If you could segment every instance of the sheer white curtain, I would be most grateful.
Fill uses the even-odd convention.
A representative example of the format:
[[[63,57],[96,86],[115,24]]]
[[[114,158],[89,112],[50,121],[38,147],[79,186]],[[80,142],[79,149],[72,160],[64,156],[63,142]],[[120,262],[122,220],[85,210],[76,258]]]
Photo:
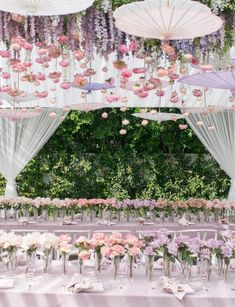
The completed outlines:
[[[215,113],[211,113],[207,115],[201,113],[197,114],[191,114],[187,117],[187,121],[195,133],[220,166],[228,175],[231,179],[231,185],[228,197],[229,200],[235,200],[235,112],[229,109]],[[203,121],[203,126],[198,125],[198,121]]]
[[[52,112],[52,109],[44,110],[41,110],[40,116],[24,119],[20,119],[15,121],[5,118],[0,118],[0,173],[6,178],[7,182],[5,193],[5,197],[17,197],[15,179],[26,165],[32,159],[48,140],[59,126],[64,119],[63,110],[53,110],[58,115],[55,117],[51,117],[48,115]]]

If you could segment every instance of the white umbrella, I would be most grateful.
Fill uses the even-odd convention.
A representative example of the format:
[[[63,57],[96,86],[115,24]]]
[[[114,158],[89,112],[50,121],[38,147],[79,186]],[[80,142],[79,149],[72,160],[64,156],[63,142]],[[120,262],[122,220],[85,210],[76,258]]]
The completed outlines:
[[[158,122],[173,120],[171,121],[176,121],[176,120],[184,118],[184,116],[180,114],[172,113],[165,113],[161,112],[157,113],[145,112],[147,113],[136,113],[132,114],[133,116],[149,120],[159,121]]]
[[[220,29],[222,25],[222,19],[211,13],[209,8],[202,4],[194,1],[186,0],[145,0],[147,1],[142,1],[124,5],[118,8],[114,13],[117,28],[129,34],[141,37],[152,38],[164,40],[187,39],[204,36]]]
[[[37,0],[0,0],[0,10],[16,14],[25,15],[44,16],[61,15],[65,15],[75,13],[82,11],[86,9],[93,4],[94,0]]]
[[[80,111],[87,112],[94,110],[103,109],[101,108],[106,108],[109,106],[103,103],[81,103],[79,104],[70,105],[69,108],[72,110],[76,110]]]

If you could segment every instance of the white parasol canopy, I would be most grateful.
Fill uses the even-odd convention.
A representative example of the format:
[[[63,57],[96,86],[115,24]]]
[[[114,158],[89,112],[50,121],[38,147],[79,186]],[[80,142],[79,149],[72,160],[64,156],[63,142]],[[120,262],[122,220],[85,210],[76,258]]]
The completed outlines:
[[[61,15],[65,15],[75,13],[82,11],[86,9],[93,4],[94,0],[37,0],[0,0],[0,10],[16,14],[25,15],[44,16]]]
[[[168,120],[176,121],[176,120],[184,118],[184,116],[180,114],[172,113],[165,113],[161,112],[157,113],[154,114],[150,112],[145,112],[147,113],[136,113],[132,114],[133,116],[145,119],[150,120],[158,121],[159,123],[163,121],[170,121]]]
[[[198,2],[187,0],[148,0],[144,1],[136,2],[124,5],[118,8],[114,13],[117,28],[129,34],[137,36],[164,40],[187,39],[204,36],[220,29],[222,25],[222,20],[211,12],[208,7]]]

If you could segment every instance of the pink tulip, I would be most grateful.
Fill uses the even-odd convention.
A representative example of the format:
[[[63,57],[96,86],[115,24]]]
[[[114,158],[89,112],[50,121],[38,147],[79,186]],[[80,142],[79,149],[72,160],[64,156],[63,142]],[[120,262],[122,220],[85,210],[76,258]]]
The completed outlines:
[[[127,78],[127,79],[131,77],[132,76],[132,72],[130,70],[124,69],[121,71],[121,75],[123,78]]]
[[[45,74],[39,73],[37,75],[37,79],[40,81],[45,81],[46,79],[46,78]]]
[[[157,73],[159,77],[163,77],[167,76],[168,72],[167,70],[163,68],[159,68],[157,71]]]
[[[0,51],[0,56],[3,58],[9,58],[10,56],[10,51]]]
[[[36,61],[36,63],[41,64],[45,63],[44,59],[42,58],[38,58],[34,61]]]
[[[186,124],[179,124],[179,129],[182,130],[186,130],[188,127],[188,125]]]
[[[79,61],[83,59],[85,57],[85,53],[83,51],[79,50],[73,52],[75,59]]]
[[[137,50],[138,50],[138,45],[136,41],[131,41],[129,45],[130,46],[128,46],[130,51],[133,52]]]
[[[69,82],[64,82],[60,85],[62,89],[67,90],[71,87],[71,83]]]
[[[124,44],[123,44],[119,46],[119,51],[123,54],[127,54],[129,52],[129,48]]]
[[[147,91],[141,91],[139,92],[138,92],[137,96],[140,98],[145,98],[149,95]]]
[[[69,66],[69,61],[67,60],[63,60],[59,62],[59,65],[65,68]]]
[[[68,36],[63,35],[59,37],[59,40],[60,44],[66,44],[70,41],[69,40]]]
[[[37,50],[37,54],[40,56],[46,55],[48,51],[46,48],[42,48],[42,49]]]
[[[33,49],[33,45],[27,42],[25,42],[22,47],[26,50],[29,51],[31,51]]]
[[[12,76],[11,75],[10,73],[3,72],[2,74],[2,78],[4,79],[8,79]]]
[[[35,92],[35,96],[39,98],[43,98],[42,99],[47,97],[48,96],[48,92],[46,91],[42,92]]]
[[[158,97],[163,97],[165,94],[166,93],[162,90],[158,90],[157,89],[156,94]]]
[[[133,73],[138,74],[142,74],[146,72],[148,70],[145,68],[135,68],[131,71],[133,71]]]

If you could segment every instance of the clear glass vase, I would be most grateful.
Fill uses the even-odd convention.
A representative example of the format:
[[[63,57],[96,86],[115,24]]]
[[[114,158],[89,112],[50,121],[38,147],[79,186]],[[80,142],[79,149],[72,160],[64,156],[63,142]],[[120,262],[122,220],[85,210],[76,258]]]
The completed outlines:
[[[149,255],[147,256],[146,257],[146,275],[147,279],[151,282],[153,280],[153,276],[154,260],[154,255]]]
[[[120,265],[120,256],[114,256],[113,262],[114,270],[114,279],[117,279]]]
[[[52,258],[52,250],[50,249],[46,249],[45,251],[44,249],[43,260],[43,271],[44,275],[48,275],[49,274],[51,270]]]
[[[8,252],[8,256],[7,267],[9,271],[10,272],[12,273],[16,271],[17,265],[17,259],[16,250],[12,251],[10,251]]]
[[[36,258],[36,250],[32,251],[27,251],[27,261],[26,274],[29,271],[33,270],[35,268]]]
[[[63,253],[62,255],[63,269],[63,275],[67,275],[68,273],[68,260],[69,256],[68,253]]]
[[[164,255],[164,260],[163,264],[164,274],[166,277],[171,278],[171,261],[169,257],[170,256]]]
[[[133,271],[134,257],[129,255],[128,258],[128,276],[129,280],[132,280],[133,278]]]

